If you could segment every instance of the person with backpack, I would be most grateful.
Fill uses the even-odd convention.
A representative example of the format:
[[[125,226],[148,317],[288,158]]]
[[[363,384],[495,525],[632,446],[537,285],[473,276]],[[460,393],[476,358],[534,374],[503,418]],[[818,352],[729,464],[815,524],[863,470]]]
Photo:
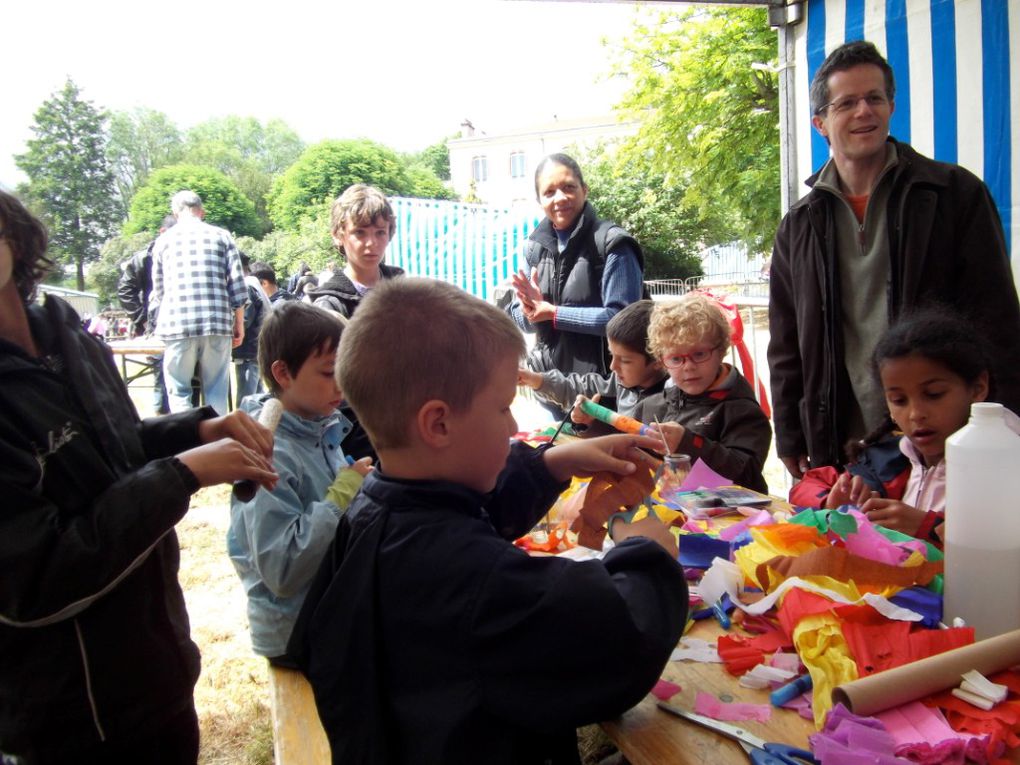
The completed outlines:
[[[555,369],[566,375],[595,372],[606,377],[610,369],[605,336],[607,322],[624,307],[643,298],[643,254],[637,241],[619,225],[599,219],[588,199],[588,190],[577,162],[565,153],[547,155],[536,167],[535,182],[537,198],[547,216],[529,237],[526,253],[528,273],[522,270],[513,276],[514,297],[506,311],[524,332],[537,334],[535,345],[528,357],[528,365],[535,373]]]

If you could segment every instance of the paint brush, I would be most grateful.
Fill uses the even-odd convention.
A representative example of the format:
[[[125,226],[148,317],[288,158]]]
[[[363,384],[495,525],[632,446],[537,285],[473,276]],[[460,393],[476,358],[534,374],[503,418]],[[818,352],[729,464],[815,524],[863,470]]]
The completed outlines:
[[[662,440],[665,449],[664,456],[670,455],[671,451],[665,436],[661,428],[661,423],[657,415],[654,415],[654,421],[658,427],[658,432]]]
[[[567,423],[570,417],[571,412],[568,410],[560,422],[554,433],[550,439],[550,444],[554,443],[556,439],[563,429]]]

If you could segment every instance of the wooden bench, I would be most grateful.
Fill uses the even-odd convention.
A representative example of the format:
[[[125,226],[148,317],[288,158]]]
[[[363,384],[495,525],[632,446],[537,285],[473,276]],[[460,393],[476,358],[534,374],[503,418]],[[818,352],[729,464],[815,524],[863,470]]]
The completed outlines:
[[[331,755],[329,744],[319,719],[311,687],[303,674],[299,671],[270,666],[269,670],[275,765],[330,765]]]

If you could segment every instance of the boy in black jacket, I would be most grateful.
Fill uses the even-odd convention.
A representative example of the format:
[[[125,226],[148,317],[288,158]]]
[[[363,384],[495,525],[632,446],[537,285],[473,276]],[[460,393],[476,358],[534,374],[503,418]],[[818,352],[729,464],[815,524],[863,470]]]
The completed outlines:
[[[517,427],[510,409],[524,343],[513,322],[495,307],[442,282],[406,277],[379,285],[365,300],[343,335],[337,358],[338,379],[375,445],[380,461],[344,517],[295,628],[289,648],[309,676],[335,763],[577,763],[575,727],[619,715],[650,690],[682,631],[687,611],[687,591],[672,535],[655,519],[613,526],[616,547],[600,561],[575,562],[553,557],[533,558],[509,543],[539,520],[572,475],[602,470],[632,473],[639,446],[655,448],[654,439],[619,435],[539,449],[509,442]]]

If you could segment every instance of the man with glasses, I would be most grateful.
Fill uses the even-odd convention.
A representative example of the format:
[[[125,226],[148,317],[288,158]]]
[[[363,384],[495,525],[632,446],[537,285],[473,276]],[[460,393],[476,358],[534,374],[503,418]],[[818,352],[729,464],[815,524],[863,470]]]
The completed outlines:
[[[809,468],[844,463],[844,446],[881,426],[888,415],[882,391],[872,373],[871,354],[878,336],[900,315],[932,302],[943,303],[970,317],[994,346],[999,359],[997,399],[1016,411],[1020,406],[1020,311],[998,214],[986,185],[965,168],[928,159],[889,135],[890,118],[896,106],[893,70],[871,42],[855,41],[834,49],[815,74],[810,91],[814,126],[830,145],[830,160],[807,182],[812,191],[790,207],[776,234],[770,273],[770,342],[768,351],[778,454],[795,479]]]

